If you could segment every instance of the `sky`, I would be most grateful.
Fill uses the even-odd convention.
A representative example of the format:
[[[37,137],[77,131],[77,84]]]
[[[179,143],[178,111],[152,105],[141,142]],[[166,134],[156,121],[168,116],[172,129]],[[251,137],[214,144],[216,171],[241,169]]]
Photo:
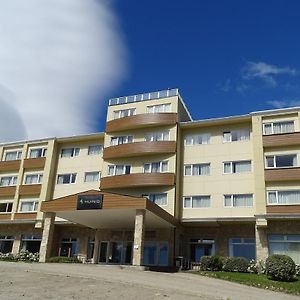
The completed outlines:
[[[251,1],[229,0],[185,0],[153,0],[149,1],[131,0],[50,0],[43,2],[36,0],[1,0],[0,16],[0,141],[51,136],[61,136],[100,131],[104,130],[107,103],[109,98],[178,87],[194,120],[242,114],[260,110],[294,106],[300,106],[300,2],[296,0]]]

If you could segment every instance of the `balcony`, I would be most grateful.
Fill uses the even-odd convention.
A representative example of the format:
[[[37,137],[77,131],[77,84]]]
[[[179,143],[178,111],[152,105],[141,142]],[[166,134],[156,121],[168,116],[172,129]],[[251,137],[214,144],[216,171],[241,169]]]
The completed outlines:
[[[22,161],[18,160],[13,160],[9,161],[1,161],[0,164],[0,171],[2,172],[19,171],[20,167],[20,162]]]
[[[149,113],[145,114],[140,114],[108,121],[106,124],[106,132],[108,133],[125,131],[127,130],[153,126],[174,125],[178,119],[177,113]]]
[[[113,146],[108,147],[104,149],[103,155],[103,159],[110,159],[126,157],[136,157],[148,155],[162,154],[171,153],[176,153],[176,141],[158,141],[156,142],[141,142],[131,143]]]
[[[110,189],[131,188],[143,187],[166,186],[171,186],[175,184],[175,173],[137,173],[135,174],[131,174],[112,176],[104,177],[101,179],[100,188],[102,190]]]
[[[24,159],[24,166],[23,164],[24,169],[43,169],[45,165],[46,158],[44,157],[41,157],[37,158],[32,158]]]
[[[266,208],[267,215],[268,214],[300,214],[300,205],[268,205]]]
[[[20,185],[19,188],[19,195],[25,196],[30,195],[39,195],[41,191],[41,184],[33,184],[31,185]]]
[[[263,147],[270,147],[287,146],[300,145],[300,132],[296,132],[292,133],[279,134],[271,135],[267,135],[263,136]]]
[[[0,188],[0,197],[14,197],[16,191],[16,187],[14,186],[3,186],[1,187]]]
[[[291,168],[287,168],[269,169],[265,169],[265,181],[268,182],[288,181],[296,181],[300,180],[300,167],[295,167]]]

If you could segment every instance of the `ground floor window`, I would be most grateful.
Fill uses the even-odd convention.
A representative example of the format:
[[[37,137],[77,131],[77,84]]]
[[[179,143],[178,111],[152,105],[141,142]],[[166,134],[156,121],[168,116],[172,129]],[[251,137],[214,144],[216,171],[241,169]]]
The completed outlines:
[[[95,238],[93,238],[89,237],[88,241],[87,250],[87,260],[89,260],[93,259],[94,250],[95,244]]]
[[[36,253],[39,252],[40,248],[41,240],[42,239],[41,235],[32,234],[28,234],[26,235],[22,235],[21,250],[26,250],[32,253]]]
[[[191,239],[190,242],[190,260],[193,262],[200,262],[202,256],[210,256],[215,254],[215,244],[214,240],[210,239]]]
[[[148,241],[150,242],[145,242],[144,249],[144,265],[148,265],[167,266],[168,264],[168,242],[164,241],[156,242],[152,242]]]
[[[229,255],[231,256],[240,257],[244,257],[248,259],[249,261],[253,259],[255,259],[255,238],[231,238],[229,241]]]
[[[300,235],[269,235],[268,237],[269,245],[269,249],[270,255],[275,254],[282,254],[290,256],[294,261],[295,263],[299,264],[300,262]]]
[[[4,253],[4,254],[13,252],[12,251],[13,245],[15,237],[11,236],[0,236],[0,253]]]
[[[78,246],[78,242],[77,238],[63,238],[61,241],[59,251],[59,256],[71,257],[77,255]]]

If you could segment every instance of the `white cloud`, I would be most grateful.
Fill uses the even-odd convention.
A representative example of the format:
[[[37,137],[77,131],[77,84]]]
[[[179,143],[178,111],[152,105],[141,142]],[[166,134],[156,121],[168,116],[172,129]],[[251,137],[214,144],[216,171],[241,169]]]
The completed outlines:
[[[275,108],[279,108],[294,107],[299,107],[300,105],[300,100],[294,99],[296,100],[273,100],[267,101],[267,105],[268,104]]]
[[[271,65],[263,62],[248,62],[242,71],[243,73],[243,78],[246,79],[252,79],[257,78],[262,80],[274,88],[277,84],[275,77],[278,75],[287,74],[285,75],[295,76],[298,72],[294,69],[289,67],[279,67],[275,65]]]
[[[5,141],[23,138],[38,138],[48,136],[58,136],[85,133],[95,130],[96,119],[95,112],[100,112],[108,94],[124,76],[126,69],[126,51],[115,16],[107,1],[81,0],[50,0],[46,1],[34,0],[10,0],[1,2],[0,19],[0,119],[0,141]]]

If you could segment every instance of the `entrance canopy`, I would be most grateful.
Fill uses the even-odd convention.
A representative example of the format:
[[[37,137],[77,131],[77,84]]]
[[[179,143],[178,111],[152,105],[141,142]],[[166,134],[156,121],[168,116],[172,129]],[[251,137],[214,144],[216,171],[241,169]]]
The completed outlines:
[[[142,197],[136,197],[98,191],[96,190],[87,191],[43,202],[41,207],[41,211],[46,212],[51,212],[56,214],[56,216],[78,224],[93,228],[134,228],[135,224],[136,210],[146,210],[145,223],[146,227],[155,228],[177,227],[180,223],[173,216],[157,205],[146,198]]]

